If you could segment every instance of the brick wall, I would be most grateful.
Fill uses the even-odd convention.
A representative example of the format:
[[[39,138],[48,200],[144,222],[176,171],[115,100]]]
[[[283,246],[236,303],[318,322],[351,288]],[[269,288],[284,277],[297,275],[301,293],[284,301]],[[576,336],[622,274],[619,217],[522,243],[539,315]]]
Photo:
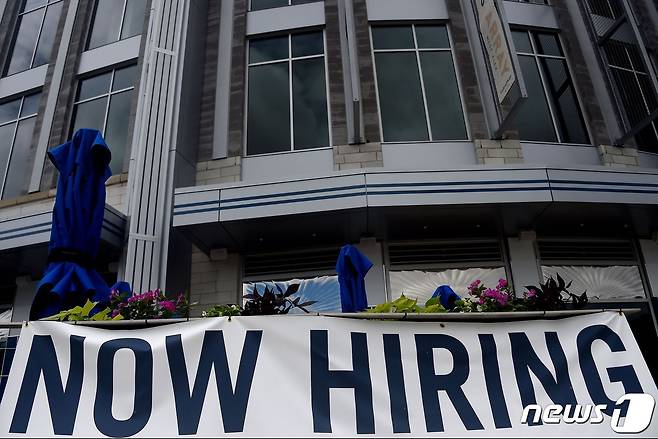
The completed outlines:
[[[244,133],[245,66],[246,60],[246,27],[247,5],[248,0],[236,0],[234,6],[234,10],[232,52],[232,62],[230,84],[229,115],[229,129],[228,152],[228,156],[242,156]]]
[[[214,1],[208,1],[208,17],[207,26],[206,45],[203,70],[203,79],[199,125],[198,159],[200,162],[212,160],[215,122],[215,103],[217,80],[219,37],[220,2]]]
[[[380,143],[364,143],[366,144],[333,146],[334,171],[375,167],[383,167],[383,155]]]
[[[460,0],[448,0],[447,4],[450,23],[450,30],[452,39],[454,56],[456,61],[456,69],[459,79],[461,87],[460,91],[463,97],[466,109],[466,118],[469,125],[471,135],[473,138],[480,139],[489,138],[488,134],[483,106],[476,74],[475,66],[468,37],[468,33],[465,20]]]
[[[354,17],[359,69],[361,86],[361,94],[363,110],[363,117],[364,131],[366,142],[373,143],[380,142],[380,132],[378,110],[375,85],[374,70],[372,61],[370,35],[367,12],[366,0],[353,0]]]
[[[341,52],[338,10],[337,0],[325,0],[326,41],[327,45],[326,50],[326,54],[328,69],[329,98],[331,114],[332,132],[333,145],[343,145],[347,144],[346,108],[343,77],[342,52]]]
[[[638,155],[638,150],[634,147],[620,147],[609,145],[598,145],[599,155],[604,166],[617,167],[635,167],[639,166]]]
[[[196,185],[204,185],[239,182],[241,179],[241,165],[242,161],[240,156],[234,156],[223,159],[219,159],[197,162]]]
[[[474,142],[478,163],[488,165],[522,164],[524,162],[523,157],[523,153],[520,141],[515,139],[493,140],[487,140],[479,139]]]
[[[199,316],[203,310],[217,304],[237,304],[242,294],[240,269],[241,265],[239,254],[232,253],[216,256],[212,253],[213,259],[193,245],[191,263],[190,303],[198,302],[191,310],[191,316]]]

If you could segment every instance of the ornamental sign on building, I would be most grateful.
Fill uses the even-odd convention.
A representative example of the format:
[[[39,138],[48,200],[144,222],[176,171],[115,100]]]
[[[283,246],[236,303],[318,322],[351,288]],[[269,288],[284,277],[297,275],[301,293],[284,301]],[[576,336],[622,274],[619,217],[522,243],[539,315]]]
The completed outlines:
[[[504,26],[497,8],[495,0],[476,0],[479,28],[487,54],[491,73],[495,87],[499,105],[503,103],[516,81],[516,77],[513,65],[511,52],[507,40]]]

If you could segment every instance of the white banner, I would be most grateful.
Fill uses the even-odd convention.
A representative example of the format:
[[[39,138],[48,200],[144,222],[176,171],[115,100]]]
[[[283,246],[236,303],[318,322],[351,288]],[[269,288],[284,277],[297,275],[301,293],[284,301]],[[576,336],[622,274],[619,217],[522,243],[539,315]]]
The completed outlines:
[[[419,323],[306,316],[241,317],[208,319],[138,330],[108,330],[51,322],[32,322],[23,328],[0,409],[0,436],[148,436],[169,437],[181,435],[311,437],[371,435],[400,436],[612,436],[624,431],[652,437],[658,436],[658,421],[651,417],[658,391],[623,315],[610,312],[558,320],[503,323]],[[626,394],[626,404],[616,404]]]
[[[516,80],[516,76],[513,68],[510,49],[507,43],[502,21],[496,7],[496,0],[475,0],[477,4],[477,8],[479,27],[485,46],[495,85],[499,104],[503,102]]]

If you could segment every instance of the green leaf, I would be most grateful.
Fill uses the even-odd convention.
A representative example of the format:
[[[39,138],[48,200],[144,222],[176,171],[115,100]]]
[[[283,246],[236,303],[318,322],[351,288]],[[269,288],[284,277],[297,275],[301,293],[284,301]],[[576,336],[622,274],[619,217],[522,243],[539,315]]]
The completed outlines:
[[[109,320],[110,309],[109,308],[105,308],[105,309],[97,313],[93,316],[92,316],[90,320],[94,321],[98,321]]]
[[[433,305],[440,304],[440,299],[437,297],[432,297],[434,298],[430,298],[425,304],[426,307],[428,307]]]
[[[386,302],[386,303],[379,304],[372,308],[367,310],[368,313],[390,313],[391,311],[392,306],[390,302]]]
[[[434,304],[424,308],[421,312],[428,313],[441,313],[446,312],[445,308],[439,304]]]
[[[116,316],[111,319],[117,321],[119,320],[123,320],[124,318],[121,314],[117,314]]]
[[[81,317],[88,317],[91,311],[98,302],[91,302],[88,298],[86,302],[84,305],[81,309]]]

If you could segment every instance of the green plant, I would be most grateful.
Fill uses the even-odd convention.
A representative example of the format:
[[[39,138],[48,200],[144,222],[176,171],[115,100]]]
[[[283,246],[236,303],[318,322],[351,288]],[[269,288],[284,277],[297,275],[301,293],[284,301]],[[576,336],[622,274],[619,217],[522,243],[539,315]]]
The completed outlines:
[[[298,308],[307,313],[309,312],[305,307],[309,306],[317,302],[315,301],[309,301],[301,303],[301,298],[290,299],[291,296],[297,292],[300,286],[299,284],[290,284],[284,292],[279,284],[275,284],[276,291],[266,286],[261,295],[254,284],[253,293],[243,295],[243,299],[247,299],[241,314],[246,316],[263,315],[268,315],[287,314],[292,308]]]
[[[368,313],[441,313],[446,312],[445,308],[440,304],[438,298],[431,298],[426,302],[424,306],[418,304],[416,299],[407,298],[403,293],[399,298],[391,302],[386,302],[375,306],[365,311]]]
[[[558,310],[565,309],[567,304],[571,304],[575,308],[583,308],[588,302],[588,297],[586,291],[579,295],[572,293],[568,290],[571,286],[573,282],[566,283],[560,275],[556,273],[556,278],[548,277],[546,281],[536,286],[525,286],[527,290],[524,295],[524,301],[528,310]]]
[[[229,317],[234,316],[238,316],[242,314],[242,308],[237,305],[230,304],[232,305],[216,305],[202,312],[202,317],[222,317],[227,316]]]
[[[87,300],[83,306],[77,306],[68,310],[64,310],[59,313],[42,320],[73,321],[97,321],[118,320],[122,320],[123,316],[119,314],[115,316],[111,316],[111,311],[109,307],[102,310],[90,317],[91,312],[98,303]]]

